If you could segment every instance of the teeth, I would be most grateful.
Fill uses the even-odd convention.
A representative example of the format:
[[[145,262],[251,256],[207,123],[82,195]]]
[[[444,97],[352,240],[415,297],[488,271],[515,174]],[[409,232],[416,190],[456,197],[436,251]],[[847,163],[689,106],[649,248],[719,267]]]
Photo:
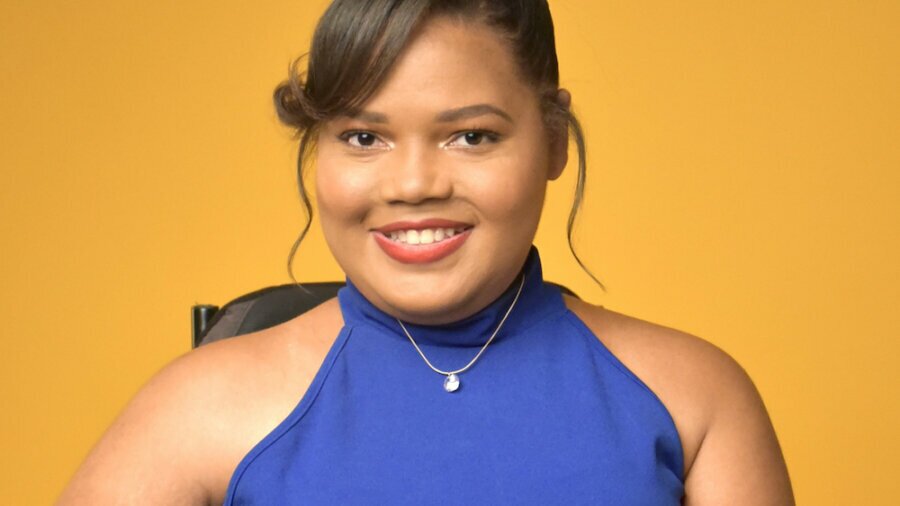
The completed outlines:
[[[451,228],[437,228],[433,229],[411,230],[403,230],[391,232],[387,235],[391,240],[412,245],[424,245],[442,241],[452,237],[460,232]]]

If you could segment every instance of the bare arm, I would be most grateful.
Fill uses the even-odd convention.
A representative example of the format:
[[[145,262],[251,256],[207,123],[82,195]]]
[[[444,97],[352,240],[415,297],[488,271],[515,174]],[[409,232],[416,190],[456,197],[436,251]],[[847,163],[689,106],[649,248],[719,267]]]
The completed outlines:
[[[795,504],[786,466],[774,430],[759,393],[743,369],[725,353],[710,347],[702,358],[704,371],[711,379],[708,393],[713,406],[706,430],[695,459],[686,476],[685,506],[709,506],[726,504],[734,506],[789,506]]]
[[[59,499],[58,505],[184,504],[189,505],[207,504],[209,500],[198,466],[198,458],[206,455],[206,444],[200,430],[193,429],[201,426],[198,419],[198,404],[204,395],[197,382],[198,357],[185,356],[172,363],[155,376],[133,399],[93,449]]]
[[[166,504],[193,505],[221,503],[224,499],[231,475],[246,453],[292,411],[299,397],[310,384],[342,324],[335,299],[295,320],[257,333],[240,336],[199,348],[179,358],[163,369],[137,394],[91,452],[59,500],[58,505]]]
[[[656,393],[673,416],[685,453],[685,505],[690,506],[788,506],[794,504],[788,473],[771,423],[759,393],[743,369],[724,351],[696,336],[641,320],[571,298],[566,298],[567,306],[583,320],[615,355]]]

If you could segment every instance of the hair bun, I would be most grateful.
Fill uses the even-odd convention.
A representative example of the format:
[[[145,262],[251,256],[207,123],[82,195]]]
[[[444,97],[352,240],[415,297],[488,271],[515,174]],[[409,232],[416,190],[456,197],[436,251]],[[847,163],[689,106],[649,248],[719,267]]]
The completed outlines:
[[[293,66],[289,79],[279,84],[274,90],[273,97],[275,107],[279,120],[284,124],[295,129],[300,134],[311,127],[316,123],[318,115],[307,92],[303,76],[293,70],[297,67]]]

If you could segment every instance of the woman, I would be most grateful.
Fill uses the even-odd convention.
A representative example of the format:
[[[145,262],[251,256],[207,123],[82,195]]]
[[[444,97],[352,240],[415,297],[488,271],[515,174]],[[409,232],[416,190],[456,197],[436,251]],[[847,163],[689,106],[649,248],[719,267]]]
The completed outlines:
[[[538,252],[532,246],[548,181],[558,178],[567,163],[568,128],[572,126],[581,152],[584,144],[570,111],[570,93],[559,88],[552,22],[546,1],[336,0],[319,22],[305,74],[296,74],[275,92],[280,116],[301,135],[301,158],[316,145],[316,187],[322,225],[329,247],[349,279],[340,296],[281,326],[200,348],[167,366],[136,397],[95,448],[62,497],[61,503],[234,504],[599,504],[784,505],[794,503],[783,459],[761,399],[742,369],[721,351],[698,338],[567,297],[543,282]]]

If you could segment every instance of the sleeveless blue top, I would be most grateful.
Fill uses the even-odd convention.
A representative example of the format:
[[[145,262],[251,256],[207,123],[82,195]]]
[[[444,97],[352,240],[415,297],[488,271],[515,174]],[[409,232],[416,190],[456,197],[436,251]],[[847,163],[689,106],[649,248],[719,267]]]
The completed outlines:
[[[679,505],[683,494],[683,459],[681,442],[671,416],[655,394],[619,361],[565,304],[558,287],[544,283],[538,252],[533,246],[524,267],[525,281],[520,297],[499,333],[474,365],[460,375],[460,389],[450,394],[443,389],[444,377],[427,366],[393,318],[372,305],[349,280],[338,296],[345,323],[309,387],[292,413],[245,456],[231,478],[225,505],[346,505],[369,504],[412,505],[548,504]],[[464,367],[477,354],[511,304],[521,280],[517,279],[505,293],[479,313],[458,322],[440,326],[406,325],[410,333],[435,368],[449,371]]]

